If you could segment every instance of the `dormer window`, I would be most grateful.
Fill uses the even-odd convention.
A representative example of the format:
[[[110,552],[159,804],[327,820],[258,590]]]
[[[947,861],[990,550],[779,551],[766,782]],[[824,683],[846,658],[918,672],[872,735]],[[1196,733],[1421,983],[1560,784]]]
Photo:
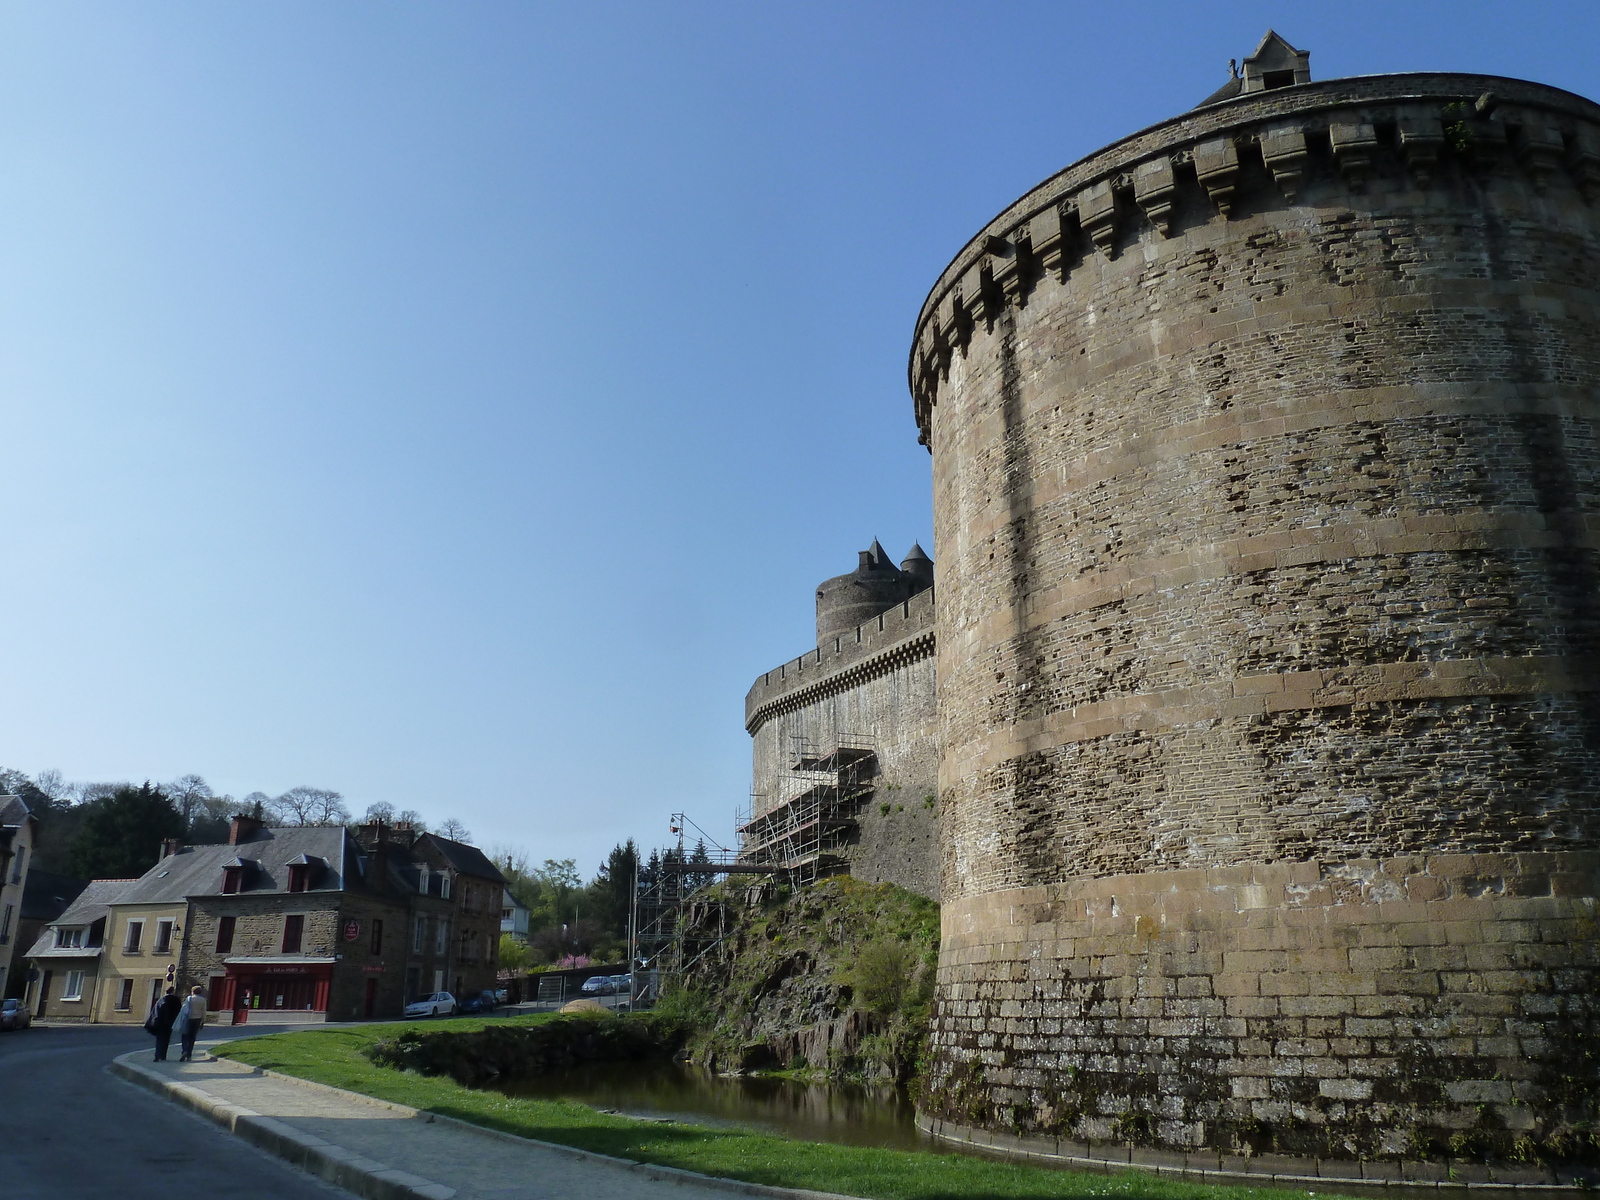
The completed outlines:
[[[251,861],[236,857],[223,864],[222,893],[227,894],[236,894],[243,891],[248,882],[248,877]]]
[[[1273,90],[1293,86],[1295,82],[1295,71],[1291,69],[1264,72],[1262,78],[1263,90]]]
[[[449,899],[451,894],[451,876],[447,872],[440,875],[440,894],[442,898]]]
[[[320,860],[303,854],[289,862],[287,888],[291,892],[306,892],[316,883],[314,876]]]
[[[57,928],[56,933],[56,939],[55,944],[56,948],[81,948],[84,943],[84,930],[81,926],[76,928]]]
[[[428,867],[424,864],[419,866],[418,871],[418,884],[419,892],[425,895],[429,893],[430,887],[430,875]]]

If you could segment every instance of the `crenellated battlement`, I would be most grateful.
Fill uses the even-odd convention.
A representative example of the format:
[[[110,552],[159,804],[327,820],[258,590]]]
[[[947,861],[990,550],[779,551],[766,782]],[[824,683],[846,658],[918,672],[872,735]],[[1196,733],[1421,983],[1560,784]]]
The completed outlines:
[[[851,633],[837,636],[820,646],[763,674],[746,694],[746,729],[753,735],[766,720],[825,694],[855,686],[907,662],[932,655],[935,609],[934,588],[928,588],[855,628]]]
[[[1244,95],[1204,106],[1131,135],[1065,168],[1009,206],[966,245],[941,275],[919,313],[908,370],[920,440],[930,444],[932,414],[954,355],[965,355],[973,337],[992,331],[1005,309],[1027,305],[1031,292],[1047,278],[1063,282],[1097,257],[1114,258],[1127,244],[1152,232],[1171,239],[1197,223],[1230,219],[1241,204],[1303,204],[1314,185],[1320,196],[1330,184],[1354,198],[1377,188],[1441,189],[1459,180],[1522,178],[1537,194],[1556,187],[1575,188],[1589,205],[1600,199],[1600,104],[1556,88],[1497,76],[1421,73],[1339,79]]]

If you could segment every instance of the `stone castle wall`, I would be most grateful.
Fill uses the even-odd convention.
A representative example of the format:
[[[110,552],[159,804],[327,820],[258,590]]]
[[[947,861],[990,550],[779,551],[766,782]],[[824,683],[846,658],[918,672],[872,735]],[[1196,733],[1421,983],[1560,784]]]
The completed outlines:
[[[859,814],[859,837],[845,852],[853,876],[872,882],[890,882],[927,896],[938,896],[937,777],[939,759],[934,660],[934,595],[930,588],[852,631],[762,676],[746,697],[746,725],[752,737],[753,811],[758,816],[803,788],[790,773],[797,738],[820,750],[834,747],[841,735],[871,735],[878,759],[873,795]]]
[[[910,366],[919,423],[935,458],[944,926],[929,1113],[958,1124],[1169,1149],[1335,1157],[1574,1153],[1594,1118],[1600,1058],[1600,459],[1600,106],[1551,88],[1485,77],[1426,75],[1331,81],[1217,103],[1133,136],[1068,169],[1009,208],[956,258],[925,305]]]

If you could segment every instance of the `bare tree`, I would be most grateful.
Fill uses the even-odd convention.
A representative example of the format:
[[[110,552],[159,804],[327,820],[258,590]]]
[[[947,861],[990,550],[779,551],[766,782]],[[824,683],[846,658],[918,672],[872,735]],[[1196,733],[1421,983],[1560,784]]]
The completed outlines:
[[[350,815],[343,802],[342,795],[335,791],[299,785],[270,800],[269,810],[275,820],[290,826],[324,826],[344,824],[350,821]]]
[[[389,825],[395,824],[396,817],[395,810],[392,804],[380,801],[368,806],[363,819],[365,823],[380,822]]]
[[[460,820],[452,817],[445,820],[435,832],[448,839],[465,843],[471,840],[471,833]]]
[[[213,797],[213,791],[201,776],[192,773],[184,775],[173,781],[163,789],[182,816],[186,825],[192,821],[197,810],[203,806],[203,802]]]
[[[396,824],[403,824],[411,826],[418,834],[429,831],[427,824],[419,811],[412,809],[407,809],[398,813],[395,818]]]
[[[59,802],[70,796],[70,786],[64,780],[60,770],[51,768],[39,772],[33,781],[36,788],[55,802]]]

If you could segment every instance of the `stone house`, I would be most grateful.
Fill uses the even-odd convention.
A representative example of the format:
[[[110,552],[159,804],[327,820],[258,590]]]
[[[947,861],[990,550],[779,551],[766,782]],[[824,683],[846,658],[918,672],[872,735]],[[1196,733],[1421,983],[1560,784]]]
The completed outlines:
[[[92,880],[58,919],[49,923],[26,953],[33,978],[28,981],[24,996],[35,1017],[48,1017],[54,1020],[87,1022],[93,1019],[101,986],[101,973],[107,927],[112,913],[112,905],[134,886],[136,879]]]
[[[0,796],[0,997],[5,997],[13,965],[21,948],[19,927],[22,917],[24,888],[37,822],[23,801],[15,796]]]
[[[235,817],[227,845],[186,847],[162,863],[173,863],[168,889],[185,897],[188,908],[188,932],[177,974],[183,983],[204,986],[220,1021],[239,1023],[271,1013],[273,1022],[349,1020],[398,1016],[402,1005],[402,980],[392,965],[398,955],[397,936],[406,923],[407,904],[368,863],[344,827],[268,828],[250,817]]]
[[[495,987],[498,965],[498,944],[505,879],[484,854],[475,847],[433,834],[418,834],[409,827],[373,823],[356,828],[353,835],[367,857],[369,877],[406,910],[402,991],[404,1001],[445,990],[459,998]]]

